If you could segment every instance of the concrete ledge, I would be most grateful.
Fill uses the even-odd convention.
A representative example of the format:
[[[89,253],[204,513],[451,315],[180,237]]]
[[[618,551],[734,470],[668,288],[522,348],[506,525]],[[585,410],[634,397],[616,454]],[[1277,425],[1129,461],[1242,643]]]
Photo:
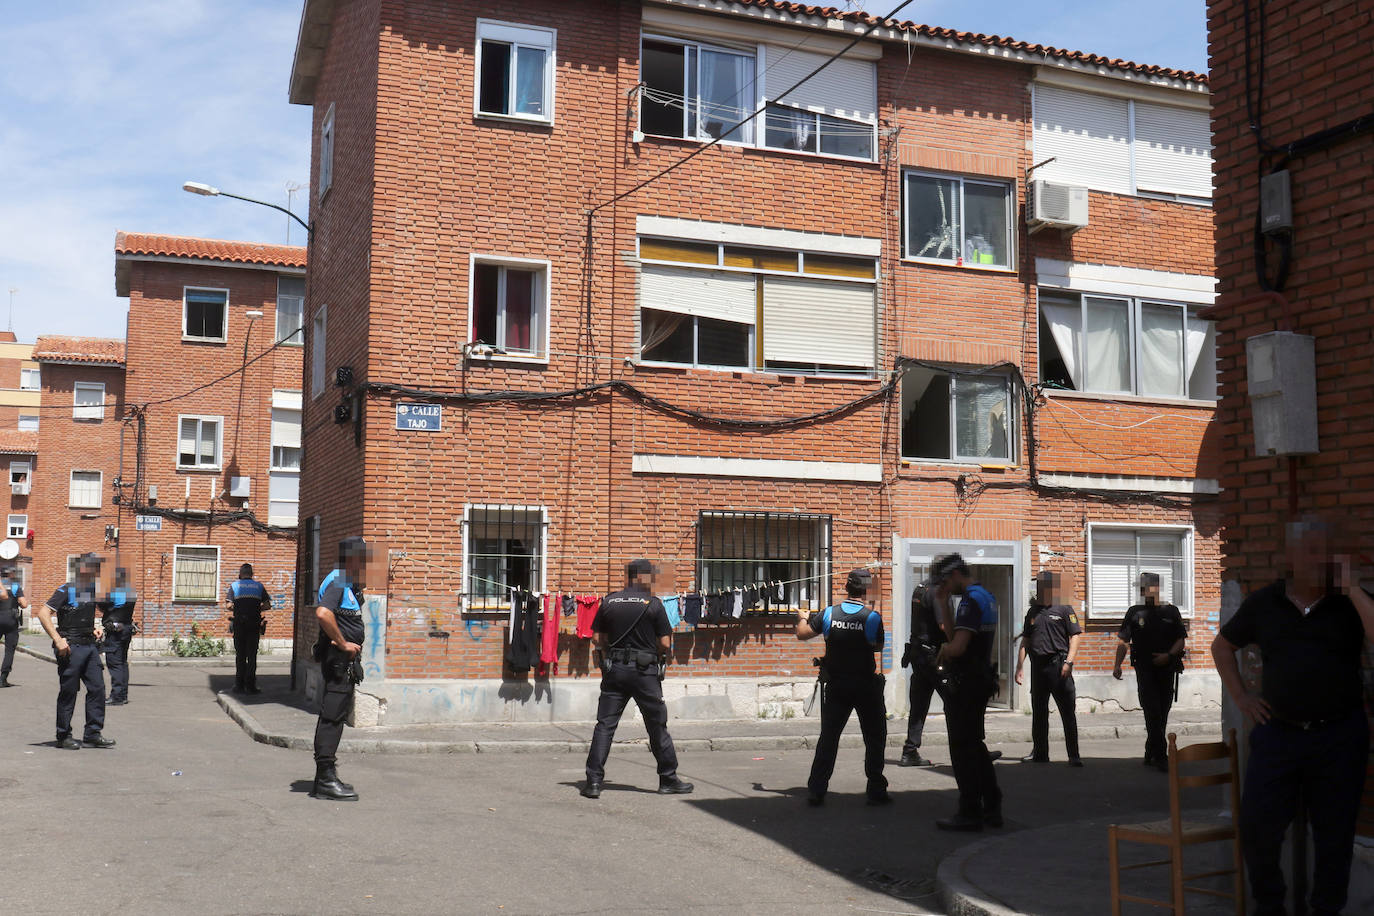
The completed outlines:
[[[135,667],[173,667],[184,666],[234,669],[236,664],[233,655],[204,657],[137,657],[130,655],[129,664]],[[17,648],[19,652],[55,665],[55,660],[50,650],[36,649],[21,643]],[[258,668],[290,666],[289,656],[258,656]]]
[[[964,876],[964,867],[967,862],[987,854],[990,847],[994,846],[1003,839],[1001,835],[964,846],[944,858],[938,867],[936,878],[936,893],[947,916],[1018,916],[1018,911],[990,898],[985,891],[977,887]]]

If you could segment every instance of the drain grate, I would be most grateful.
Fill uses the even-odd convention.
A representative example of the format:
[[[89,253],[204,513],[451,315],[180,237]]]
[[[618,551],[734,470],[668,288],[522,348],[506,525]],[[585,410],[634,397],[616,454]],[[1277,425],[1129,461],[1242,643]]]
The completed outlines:
[[[899,899],[912,900],[935,896],[935,879],[909,879],[899,878],[880,870],[866,867],[852,873],[853,878]]]

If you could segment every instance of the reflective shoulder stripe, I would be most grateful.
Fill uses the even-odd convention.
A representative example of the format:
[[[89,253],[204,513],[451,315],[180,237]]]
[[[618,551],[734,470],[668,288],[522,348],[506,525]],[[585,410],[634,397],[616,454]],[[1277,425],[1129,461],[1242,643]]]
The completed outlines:
[[[822,616],[821,627],[821,634],[828,637],[831,627],[833,606],[825,608]]]

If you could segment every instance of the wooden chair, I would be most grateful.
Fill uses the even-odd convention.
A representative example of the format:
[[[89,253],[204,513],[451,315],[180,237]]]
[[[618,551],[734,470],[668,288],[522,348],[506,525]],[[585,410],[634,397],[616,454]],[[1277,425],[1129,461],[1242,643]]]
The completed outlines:
[[[1167,820],[1135,824],[1109,826],[1109,855],[1112,916],[1121,916],[1123,900],[1169,909],[1176,916],[1184,916],[1186,892],[1205,894],[1233,899],[1235,916],[1245,915],[1245,897],[1242,855],[1238,831],[1239,795],[1236,732],[1232,728],[1226,742],[1195,744],[1179,749],[1175,733],[1168,736],[1170,816]],[[1180,789],[1221,785],[1230,783],[1231,817],[1229,823],[1189,822],[1182,819]],[[1170,865],[1172,889],[1170,902],[1120,893],[1120,878],[1123,870]],[[1233,867],[1190,874],[1183,872],[1183,849],[1188,846],[1229,840],[1232,845]],[[1122,841],[1168,847],[1170,858],[1123,866],[1119,862],[1119,845]],[[1229,771],[1189,776],[1180,775],[1183,764],[1229,758]],[[1188,885],[1193,880],[1233,874],[1234,890],[1230,892]]]

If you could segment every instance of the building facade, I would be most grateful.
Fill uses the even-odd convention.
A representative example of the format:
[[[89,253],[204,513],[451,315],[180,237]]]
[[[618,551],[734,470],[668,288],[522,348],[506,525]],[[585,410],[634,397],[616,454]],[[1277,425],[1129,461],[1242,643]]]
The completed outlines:
[[[33,358],[33,344],[19,342],[12,331],[0,332],[0,459],[9,469],[9,489],[4,540],[14,542],[14,555],[7,561],[0,555],[0,564],[12,565],[16,568],[20,582],[27,589],[32,573],[31,512],[30,501],[36,464],[41,396],[41,368]]]
[[[1309,5],[1282,0],[1265,4],[1263,23],[1236,0],[1212,0],[1208,4],[1211,55],[1216,74],[1214,129],[1216,146],[1218,303],[1213,312],[1223,335],[1218,431],[1225,462],[1223,513],[1223,571],[1228,609],[1233,611],[1245,594],[1285,575],[1284,522],[1308,512],[1321,512],[1344,525],[1359,579],[1374,588],[1374,566],[1368,534],[1374,524],[1374,467],[1367,450],[1374,441],[1374,376],[1366,359],[1374,330],[1369,291],[1374,267],[1374,223],[1370,219],[1370,153],[1374,130],[1368,101],[1374,97],[1374,71],[1366,52],[1374,37],[1374,18],[1366,7],[1352,2],[1329,4],[1316,16]],[[1270,391],[1247,350],[1275,331],[1306,338],[1310,360],[1290,378],[1315,382],[1315,400],[1289,402],[1285,429],[1292,430],[1295,416],[1307,419],[1305,440],[1275,443],[1257,433],[1256,420]],[[1289,173],[1290,219],[1265,235],[1256,230],[1260,174],[1278,171]],[[1374,837],[1374,757],[1359,831]],[[1374,661],[1366,654],[1366,686],[1374,685]]]
[[[381,722],[497,717],[589,718],[595,690],[587,642],[562,615],[552,681],[511,667],[505,651],[511,591],[595,595],[620,586],[626,561],[644,554],[661,564],[664,593],[762,592],[771,600],[722,620],[678,627],[667,689],[680,714],[792,715],[810,689],[814,648],[794,640],[795,613],[828,605],[849,568],[871,567],[891,638],[882,656],[895,710],[905,708],[901,655],[911,592],[937,554],[960,549],[1000,601],[1001,704],[1021,704],[1010,681],[1013,643],[1036,570],[1049,567],[1069,575],[1089,633],[1078,676],[1084,694],[1135,702],[1109,675],[1116,634],[1139,570],[1158,571],[1203,644],[1215,630],[1219,603],[1214,328],[1198,311],[1213,303],[1208,80],[1201,75],[779,2],[310,2],[305,5],[289,97],[313,106],[312,233],[307,295],[301,586],[318,584],[339,538],[363,533],[380,551],[369,585],[367,667]],[[1214,702],[1214,676],[1188,674],[1185,701]],[[296,641],[314,641],[314,621],[304,617]]]

